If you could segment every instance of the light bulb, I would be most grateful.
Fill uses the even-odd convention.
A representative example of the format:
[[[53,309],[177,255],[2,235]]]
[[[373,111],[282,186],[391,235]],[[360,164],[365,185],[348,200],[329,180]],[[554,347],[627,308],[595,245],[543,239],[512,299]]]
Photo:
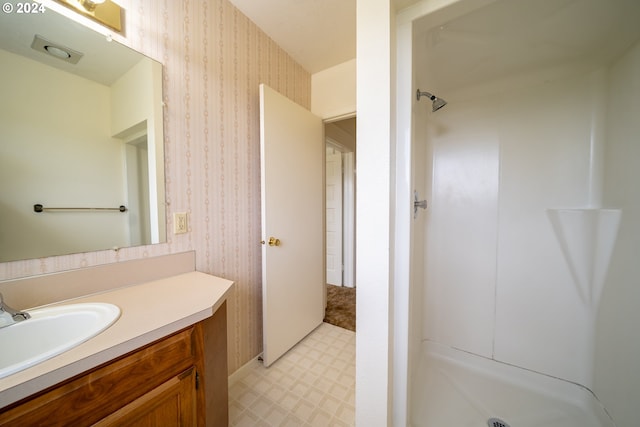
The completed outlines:
[[[83,7],[89,12],[93,12],[98,4],[102,4],[106,0],[81,0],[80,2]]]

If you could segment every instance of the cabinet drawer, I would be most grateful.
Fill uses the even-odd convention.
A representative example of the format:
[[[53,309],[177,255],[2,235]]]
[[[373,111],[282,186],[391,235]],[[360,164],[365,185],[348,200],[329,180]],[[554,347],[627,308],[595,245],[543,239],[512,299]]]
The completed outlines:
[[[114,412],[179,374],[200,363],[201,355],[201,327],[194,326],[151,344],[78,376],[66,381],[14,405],[0,413],[0,426],[18,425],[77,426],[90,425]]]

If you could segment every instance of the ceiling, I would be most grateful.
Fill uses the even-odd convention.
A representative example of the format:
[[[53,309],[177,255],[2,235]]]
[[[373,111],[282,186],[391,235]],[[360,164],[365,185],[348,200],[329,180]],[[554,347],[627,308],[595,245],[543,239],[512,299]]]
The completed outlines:
[[[497,0],[489,5],[450,21],[435,24],[426,17],[417,21],[414,27],[414,41],[416,49],[414,58],[416,82],[421,88],[435,92],[448,99],[455,90],[482,85],[526,84],[532,80],[546,79],[587,72],[609,64],[640,39],[640,2],[635,0]]]
[[[311,74],[318,72],[356,58],[356,0],[270,0],[266,1],[246,0],[230,0],[237,8],[257,25]],[[44,17],[33,15],[29,17],[31,24],[22,20],[9,19],[9,14],[0,14],[0,48],[47,62],[51,65],[82,75],[84,68],[89,69],[88,73],[99,74],[98,80],[104,84],[110,84],[122,69],[112,69],[111,65],[95,65],[91,53],[95,50],[91,43],[104,43],[104,37],[97,34],[92,38],[85,36],[78,37],[75,32],[84,29],[80,24],[62,24],[55,22],[46,22]],[[30,49],[34,33],[43,31],[47,29],[46,34],[52,41],[65,44],[85,54],[79,65],[73,66],[45,56]],[[409,6],[419,0],[394,0],[397,10]],[[57,18],[56,14],[43,14],[49,20],[68,21],[61,16]],[[136,58],[125,59],[125,69],[129,68]],[[107,64],[119,64],[123,61],[110,59]]]
[[[356,54],[356,0],[270,0],[266,1],[248,0],[230,0],[242,13],[248,17],[290,55],[297,62],[311,74],[318,72],[355,58]]]
[[[511,73],[514,69],[556,63],[559,58],[603,62],[602,56],[613,57],[637,37],[638,0],[524,0],[504,1],[498,0],[491,6],[452,22],[432,28],[421,27],[419,21],[415,31],[429,55],[418,55],[429,60],[417,65],[424,71],[418,75],[428,76],[430,86],[454,87],[504,73]],[[309,72],[313,74],[352,59],[356,58],[356,0],[229,0]],[[419,0],[393,0],[396,10],[411,6]],[[458,64],[445,59],[453,57],[458,58]]]
[[[143,56],[135,51],[121,44],[108,42],[105,36],[89,29],[83,25],[67,18],[60,13],[21,14],[21,19],[15,19],[14,14],[0,13],[0,48],[16,54],[94,81],[104,85],[109,86],[139,61]],[[83,54],[78,64],[72,64],[30,48],[35,35],[39,35],[56,45],[60,45]]]
[[[242,13],[248,17],[311,74],[318,72],[355,58],[356,54],[356,0],[230,0]],[[420,0],[393,0],[397,10],[410,6]]]

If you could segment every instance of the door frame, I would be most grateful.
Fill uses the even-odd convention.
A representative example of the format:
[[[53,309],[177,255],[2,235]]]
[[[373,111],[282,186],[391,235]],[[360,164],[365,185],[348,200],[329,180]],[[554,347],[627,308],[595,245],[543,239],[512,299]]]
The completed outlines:
[[[355,238],[356,228],[355,215],[356,211],[355,200],[356,177],[355,156],[355,152],[351,150],[342,144],[325,135],[325,146],[329,146],[342,153],[343,177],[343,223],[342,227],[343,253],[343,276],[342,285],[346,287],[356,287],[355,266]],[[342,116],[335,119],[328,119],[323,121],[324,125],[338,121],[357,117],[355,111],[352,115]],[[326,190],[326,180],[325,182],[325,192]],[[325,218],[325,228],[326,226],[326,216]]]
[[[324,212],[325,240],[325,258],[326,284],[341,286],[344,284],[344,241],[343,218],[344,214],[343,197],[344,178],[343,173],[343,155],[342,148],[332,139],[325,136],[325,153],[324,162],[325,166],[324,185],[324,198],[325,208]],[[337,248],[331,254],[334,259],[339,255],[339,262],[337,267],[334,262],[333,268],[328,267],[333,263],[329,262],[330,256],[329,249],[331,240],[336,240],[329,238],[329,232],[330,229],[336,234],[339,234],[339,243]],[[330,228],[328,210],[330,205],[339,216],[332,219],[333,226]],[[330,204],[328,184],[330,180],[336,188]],[[331,176],[335,175],[335,167],[339,167],[339,176],[329,177],[331,169]],[[339,165],[335,164],[337,159]],[[332,167],[329,169],[330,161]]]
[[[344,262],[343,269],[343,286],[354,288],[356,286],[355,267],[355,235],[356,231],[355,202],[355,153],[351,151],[343,154],[343,253],[343,258]]]
[[[342,157],[342,266],[342,286],[351,288],[355,287],[355,254],[356,236],[355,231],[356,225],[356,198],[355,193],[356,189],[355,174],[355,153],[348,148],[333,139],[329,137],[325,136],[325,145],[332,148],[341,153]]]

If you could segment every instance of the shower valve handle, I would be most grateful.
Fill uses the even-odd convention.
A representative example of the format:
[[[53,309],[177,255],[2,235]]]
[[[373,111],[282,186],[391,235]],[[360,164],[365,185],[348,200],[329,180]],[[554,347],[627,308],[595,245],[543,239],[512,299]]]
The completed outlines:
[[[413,212],[414,210],[414,219],[418,217],[417,216],[418,208],[424,209],[426,210],[428,206],[427,205],[427,200],[419,200],[418,198],[418,194],[417,189],[414,193]]]
[[[415,200],[417,201],[414,201],[414,208],[418,208],[427,209],[427,200],[423,200],[419,201]]]

